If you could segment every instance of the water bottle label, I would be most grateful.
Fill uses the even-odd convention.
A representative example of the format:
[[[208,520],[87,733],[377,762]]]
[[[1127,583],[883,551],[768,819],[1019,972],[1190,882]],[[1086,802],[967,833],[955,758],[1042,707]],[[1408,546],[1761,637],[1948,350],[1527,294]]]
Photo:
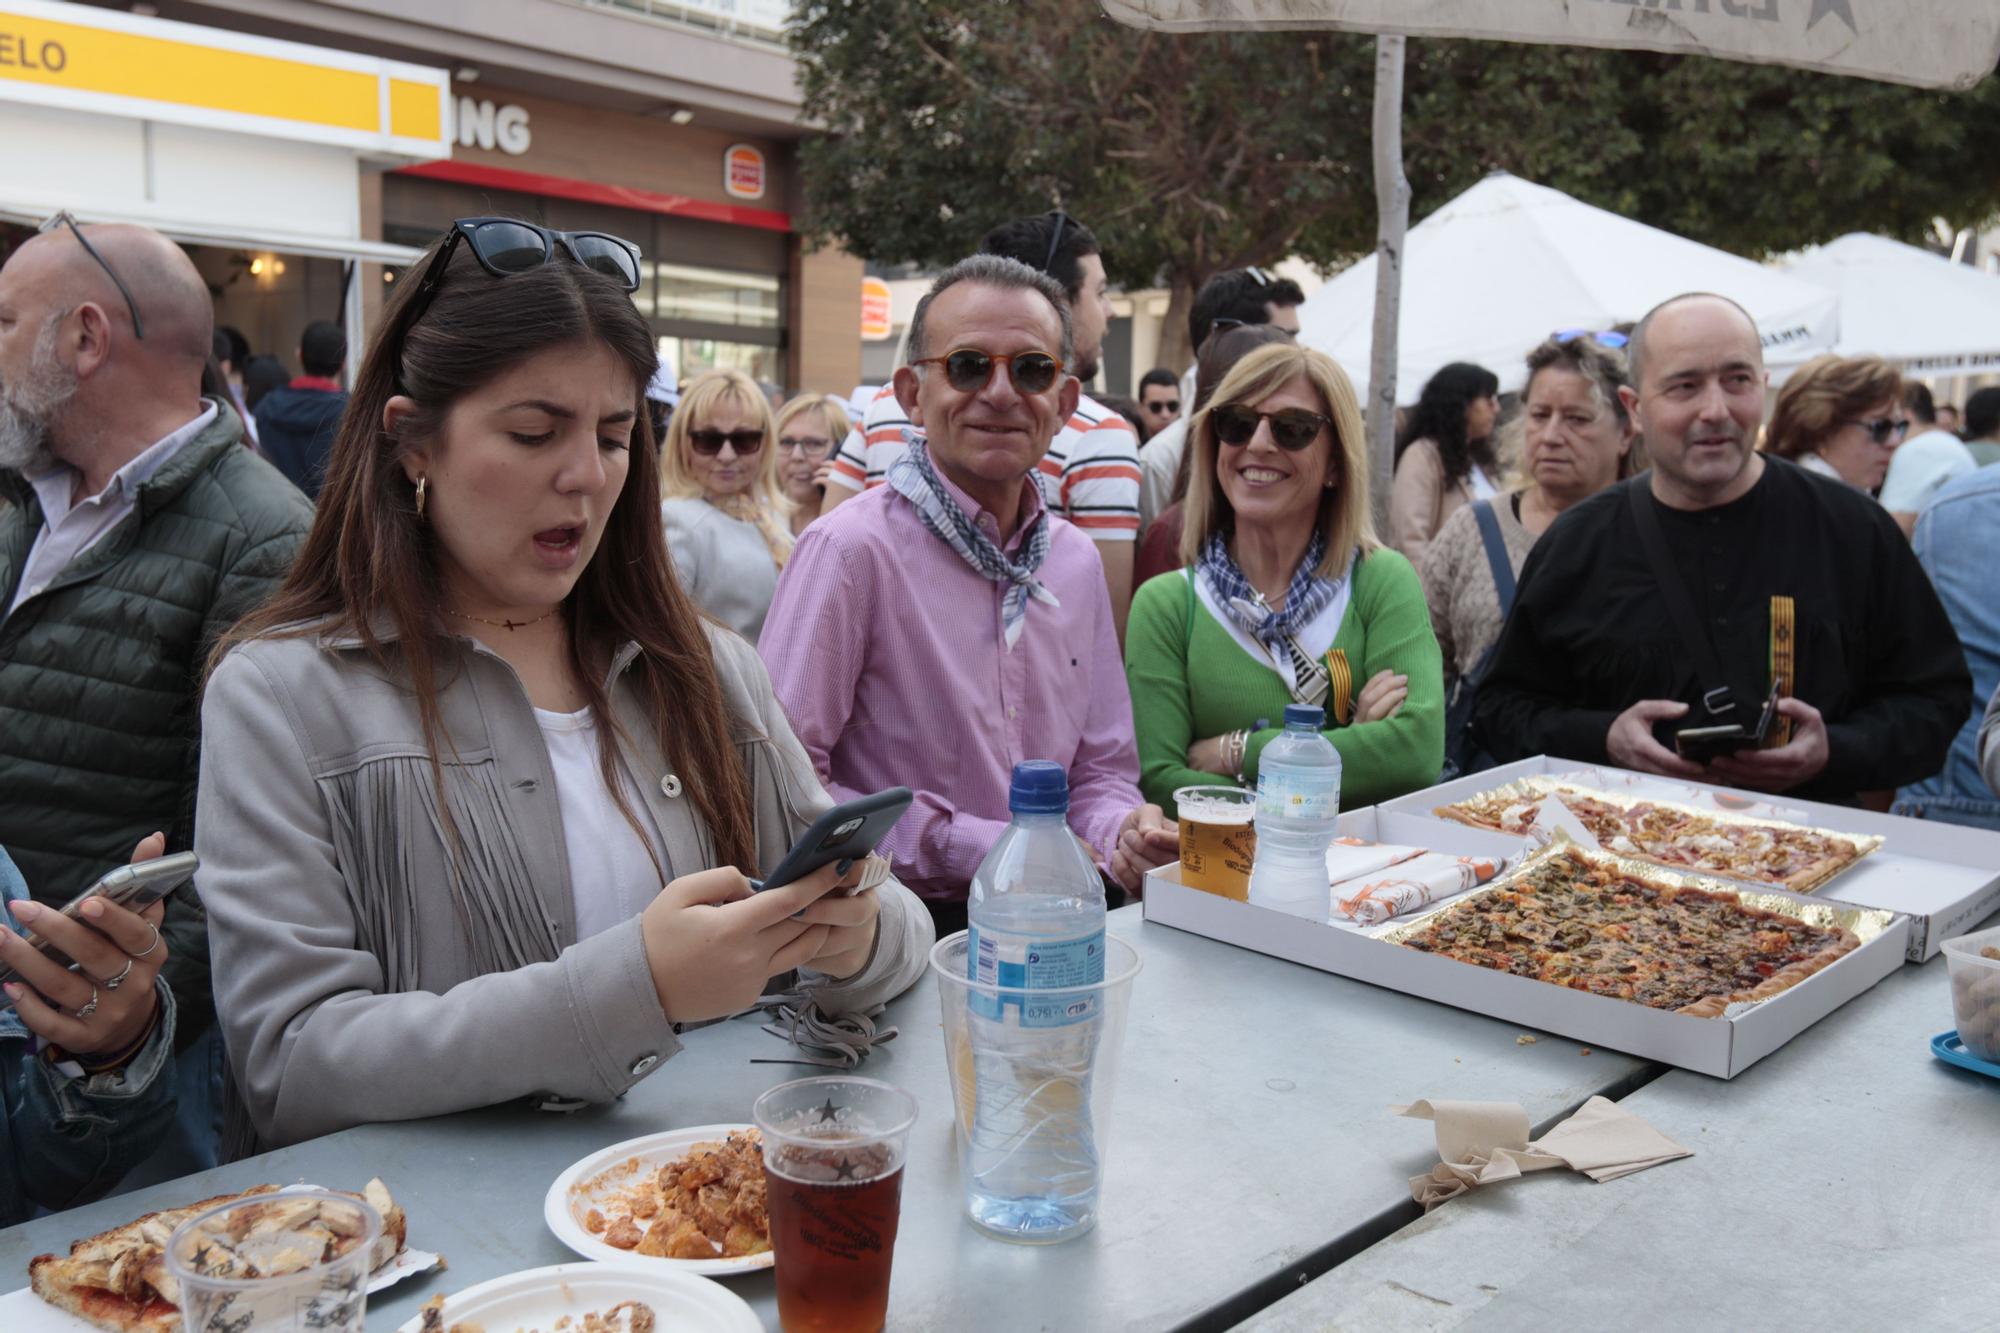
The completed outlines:
[[[1339,811],[1339,794],[1337,782],[1329,789],[1318,780],[1302,780],[1293,776],[1265,773],[1259,776],[1257,813],[1259,817],[1318,821],[1335,817]]]
[[[968,998],[971,1012],[995,1021],[1004,1021],[1011,1011],[1023,1028],[1062,1027],[1092,1017],[1098,1006],[1097,992],[1078,993],[1074,988],[1095,986],[1104,979],[1104,931],[1060,939],[1039,940],[983,934],[974,926],[969,931],[968,971],[971,981],[1024,990],[1056,992],[1043,1001],[1032,996],[1003,998],[974,990]]]

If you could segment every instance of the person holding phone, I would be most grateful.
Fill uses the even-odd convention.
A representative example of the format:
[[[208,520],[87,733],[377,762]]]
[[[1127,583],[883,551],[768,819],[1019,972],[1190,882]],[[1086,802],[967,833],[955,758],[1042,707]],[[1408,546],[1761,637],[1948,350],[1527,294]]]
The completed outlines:
[[[788,974],[826,1014],[867,1010],[920,977],[932,937],[927,916],[898,882],[845,897],[862,867],[838,862],[754,894],[747,877],[773,867],[829,803],[749,644],[705,621],[669,563],[657,506],[659,471],[640,396],[658,364],[652,335],[628,296],[640,279],[636,248],[614,237],[489,218],[460,220],[401,281],[363,363],[303,555],[277,596],[220,646],[206,688],[197,840],[222,1022],[253,1139],[277,1146],[367,1122],[437,1115],[512,1100],[610,1102],[675,1055],[683,1027],[740,1011]]]
[[[17,979],[5,982],[6,1004],[0,1007],[0,1228],[20,1223],[40,1208],[63,1210],[100,1197],[162,1142],[175,1120],[176,1098],[172,1061],[175,1029],[174,996],[159,974],[170,951],[159,930],[165,902],[156,900],[136,913],[104,900],[85,902],[76,919],[32,901],[14,862],[0,849],[0,971]],[[24,930],[46,940],[78,964],[74,972],[46,957],[23,938]],[[157,858],[165,847],[164,834],[154,833],[137,845],[133,864]]]
[[[794,397],[777,412],[776,427],[779,460],[786,497],[793,503],[789,529],[795,538],[820,515],[835,452],[853,425],[840,398],[805,393]]]
[[[793,536],[789,521],[793,503],[784,490],[771,405],[754,381],[739,371],[717,370],[700,375],[687,388],[669,426],[661,467],[664,499],[661,512],[675,573],[700,608],[756,644],[780,573],[792,551]]]

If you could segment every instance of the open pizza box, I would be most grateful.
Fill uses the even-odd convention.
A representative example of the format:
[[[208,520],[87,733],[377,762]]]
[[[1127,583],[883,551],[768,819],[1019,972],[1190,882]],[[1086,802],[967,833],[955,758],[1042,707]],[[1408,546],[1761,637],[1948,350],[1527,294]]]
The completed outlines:
[[[1298,903],[1272,907],[1237,901],[1182,885],[1177,862],[1149,872],[1144,898],[1145,919],[1289,961],[1574,1039],[1726,1079],[1733,1077],[1902,965],[1911,924],[1900,914],[1860,947],[1779,994],[1720,1018],[1694,1017],[1520,977],[1429,954],[1376,937],[1404,919],[1369,928],[1333,919],[1321,903]],[[1338,824],[1341,836],[1454,851],[1462,855],[1520,855],[1522,839],[1374,807],[1345,813]]]
[[[1819,829],[1884,838],[1883,845],[1815,890],[1814,897],[1893,911],[1910,917],[1908,960],[1922,962],[1938,953],[1943,940],[1960,935],[2000,908],[2000,833],[1936,821],[1911,819],[1853,808],[1648,775],[1556,757],[1536,755],[1382,803],[1382,816],[1426,821],[1430,831],[1403,840],[1431,843],[1443,850],[1478,850],[1452,842],[1451,828],[1462,827],[1434,816],[1433,810],[1528,777],[1553,776],[1613,794],[1679,803],[1690,788],[1719,798],[1716,804]]]

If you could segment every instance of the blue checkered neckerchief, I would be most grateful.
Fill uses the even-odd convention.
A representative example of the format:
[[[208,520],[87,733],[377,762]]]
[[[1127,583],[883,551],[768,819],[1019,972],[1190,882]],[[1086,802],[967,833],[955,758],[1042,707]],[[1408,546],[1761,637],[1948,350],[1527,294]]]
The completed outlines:
[[[1315,532],[1303,559],[1295,569],[1282,608],[1273,609],[1263,595],[1253,587],[1231,554],[1221,533],[1210,535],[1196,564],[1216,602],[1226,610],[1235,624],[1246,634],[1275,651],[1327,607],[1338,593],[1342,579],[1327,579],[1314,573],[1324,556],[1327,544],[1322,533]]]
[[[1050,526],[1046,509],[1040,510],[1031,522],[1017,558],[1010,557],[976,525],[946,488],[934,469],[925,439],[913,431],[905,429],[906,453],[888,472],[885,482],[912,504],[925,528],[953,549],[974,570],[992,582],[1008,585],[1002,601],[1002,622],[1005,645],[1010,652],[1024,628],[1029,598],[1059,608],[1059,599],[1036,578],[1050,548]]]

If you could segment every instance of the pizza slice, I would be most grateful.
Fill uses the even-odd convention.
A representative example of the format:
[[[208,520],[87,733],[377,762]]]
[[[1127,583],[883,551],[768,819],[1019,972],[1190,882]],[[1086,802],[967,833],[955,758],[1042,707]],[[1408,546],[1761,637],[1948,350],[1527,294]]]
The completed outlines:
[[[68,1257],[45,1254],[30,1260],[31,1289],[45,1302],[110,1333],[177,1333],[181,1326],[178,1289],[164,1262],[168,1240],[180,1225],[210,1208],[271,1194],[271,1210],[257,1222],[262,1227],[316,1226],[300,1207],[314,1201],[278,1194],[278,1186],[265,1184],[234,1194],[221,1195],[179,1208],[150,1213],[97,1236],[73,1243]],[[360,1195],[383,1217],[383,1232],[371,1256],[370,1269],[377,1272],[405,1248],[408,1219],[379,1179],[371,1180]]]

